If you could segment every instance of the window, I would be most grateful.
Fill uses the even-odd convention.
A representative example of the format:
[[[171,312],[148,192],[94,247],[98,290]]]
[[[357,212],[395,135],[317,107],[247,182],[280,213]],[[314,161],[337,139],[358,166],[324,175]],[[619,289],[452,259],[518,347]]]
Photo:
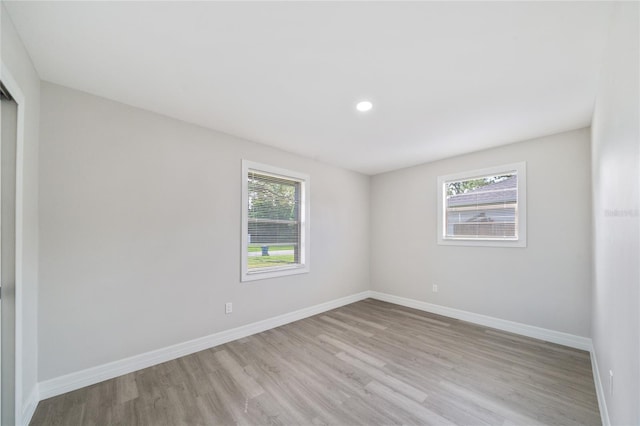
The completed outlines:
[[[241,281],[248,281],[309,272],[309,191],[310,181],[309,176],[303,174],[243,160],[243,177],[242,196],[243,200],[242,259]]]
[[[499,246],[506,247],[526,247],[526,164],[522,162],[492,168],[438,177],[438,243],[448,245]]]

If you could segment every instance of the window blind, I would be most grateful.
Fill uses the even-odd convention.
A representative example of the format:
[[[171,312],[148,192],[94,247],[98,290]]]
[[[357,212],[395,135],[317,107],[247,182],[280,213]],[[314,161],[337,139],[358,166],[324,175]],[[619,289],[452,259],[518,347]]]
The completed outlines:
[[[257,269],[293,265],[300,263],[301,222],[301,182],[295,180],[270,175],[250,170],[248,174],[248,243],[249,269]]]
[[[517,181],[518,177],[516,172],[509,172],[504,174],[485,176],[477,178],[449,181],[444,182],[444,190],[446,195],[445,206],[445,238],[482,239],[499,239],[516,240],[518,236],[518,204]]]

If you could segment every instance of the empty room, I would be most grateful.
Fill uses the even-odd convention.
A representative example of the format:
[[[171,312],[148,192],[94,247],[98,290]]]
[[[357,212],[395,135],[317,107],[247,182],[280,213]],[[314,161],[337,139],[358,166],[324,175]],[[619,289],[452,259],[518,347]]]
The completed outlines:
[[[38,1],[1,1],[0,273],[1,277],[0,425],[21,425],[640,425],[640,3],[617,1],[390,2]]]

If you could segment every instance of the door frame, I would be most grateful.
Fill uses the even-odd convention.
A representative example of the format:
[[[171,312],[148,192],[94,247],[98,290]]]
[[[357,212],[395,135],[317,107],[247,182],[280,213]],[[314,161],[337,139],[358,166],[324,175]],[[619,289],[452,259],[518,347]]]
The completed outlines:
[[[23,180],[24,146],[25,112],[27,103],[23,92],[12,74],[2,60],[0,78],[7,89],[18,105],[17,116],[16,161],[16,207],[15,226],[16,235],[15,260],[16,264],[15,289],[15,378],[15,414],[16,424],[23,424],[23,413],[22,366],[23,339],[22,332],[23,307],[22,298],[23,274]]]

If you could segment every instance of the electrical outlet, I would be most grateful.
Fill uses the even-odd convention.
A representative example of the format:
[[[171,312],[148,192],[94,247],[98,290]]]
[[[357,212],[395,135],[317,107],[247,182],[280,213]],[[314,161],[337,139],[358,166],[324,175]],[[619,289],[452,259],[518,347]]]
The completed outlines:
[[[613,380],[614,374],[612,370],[609,370],[609,389],[610,395],[613,395]]]
[[[436,293],[438,292],[438,285],[436,284],[435,283],[432,287],[432,291]]]
[[[232,304],[231,302],[227,302],[225,305],[225,314],[229,314],[232,313],[233,309]]]

